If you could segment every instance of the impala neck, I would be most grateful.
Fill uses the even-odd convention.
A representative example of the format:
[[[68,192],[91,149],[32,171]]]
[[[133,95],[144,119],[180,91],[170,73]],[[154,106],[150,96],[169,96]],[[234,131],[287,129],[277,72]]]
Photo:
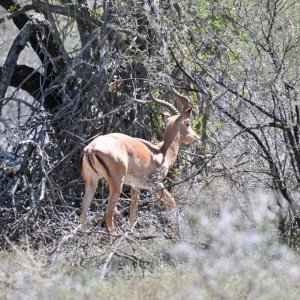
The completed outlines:
[[[177,157],[179,151],[180,145],[180,136],[179,132],[175,133],[168,134],[168,132],[165,132],[162,143],[161,144],[161,150],[163,154],[165,164],[166,163],[169,169],[170,168],[172,167]]]

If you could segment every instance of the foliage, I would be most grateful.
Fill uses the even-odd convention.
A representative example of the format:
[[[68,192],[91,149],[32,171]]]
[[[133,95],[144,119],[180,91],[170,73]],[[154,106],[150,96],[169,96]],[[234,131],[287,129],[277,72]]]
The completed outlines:
[[[33,1],[25,5],[10,1],[0,1],[0,5],[5,11],[5,16],[0,19],[4,31],[13,26],[18,29],[8,50],[3,49],[4,60],[1,68],[0,87],[1,134],[2,144],[0,151],[0,208],[1,243],[7,245],[5,236],[16,242],[26,232],[35,246],[40,242],[46,245],[58,238],[55,225],[64,226],[66,217],[77,222],[76,210],[80,203],[83,186],[79,172],[80,153],[85,144],[98,134],[116,131],[151,140],[158,140],[163,124],[154,107],[146,102],[150,86],[155,94],[167,99],[170,85],[190,96],[198,114],[193,122],[202,139],[202,145],[188,151],[184,149],[169,181],[170,189],[180,181],[202,182],[208,176],[223,177],[230,180],[243,192],[257,187],[272,191],[276,197],[270,208],[276,211],[281,240],[297,249],[299,232],[300,141],[299,134],[300,115],[299,110],[299,2],[290,0],[252,0],[248,2],[237,0],[159,2],[155,1],[104,1],[91,3],[86,0],[49,2]],[[130,79],[111,92],[108,85],[118,79]],[[106,187],[102,185],[96,199],[106,199]],[[126,200],[121,201],[120,209],[126,212],[128,204]],[[161,219],[153,221],[158,227],[166,225]],[[94,205],[103,210],[103,201]],[[145,210],[158,208],[145,204]],[[30,59],[23,59],[26,52]],[[48,231],[41,230],[45,225]]]
[[[300,36],[299,1],[288,0],[142,1],[21,1],[0,0],[0,48],[1,58],[0,76],[0,246],[0,298],[46,299],[108,299],[121,298],[170,299],[174,298],[233,299],[299,299],[299,257],[300,116],[299,109],[299,46]],[[183,148],[177,163],[165,183],[172,192],[178,205],[177,210],[164,210],[150,193],[141,192],[137,225],[128,229],[129,202],[126,189],[119,200],[116,218],[118,233],[115,243],[111,245],[108,233],[101,223],[106,202],[107,186],[101,183],[90,211],[92,223],[87,233],[80,233],[78,215],[83,189],[79,166],[81,150],[96,135],[117,131],[154,141],[159,140],[164,124],[158,107],[148,102],[150,87],[154,95],[169,101],[169,87],[173,87],[189,97],[194,107],[194,126],[201,136],[201,144],[191,148]],[[127,79],[111,91],[110,84],[119,79]]]
[[[298,88],[298,64],[292,63],[298,60],[299,38],[299,18],[297,14],[298,3],[291,1],[267,1],[251,1],[247,3],[240,1],[218,1],[202,4],[204,12],[192,11],[179,23],[173,39],[177,45],[172,48],[172,58],[169,63],[175,62],[178,68],[183,72],[185,80],[203,96],[201,105],[204,112],[209,107],[209,119],[213,122],[222,119],[223,125],[222,130],[218,130],[218,139],[222,139],[224,145],[231,137],[221,134],[226,130],[234,140],[223,153],[227,160],[221,162],[232,174],[232,179],[247,188],[252,181],[254,186],[259,182],[264,186],[274,189],[278,196],[277,203],[287,202],[294,220],[299,224],[298,214],[299,188],[299,116],[298,97],[295,93]],[[242,166],[233,171],[242,160]],[[281,221],[284,225],[286,218],[282,217]],[[200,20],[195,21],[199,14]],[[183,22],[186,26],[180,27]]]

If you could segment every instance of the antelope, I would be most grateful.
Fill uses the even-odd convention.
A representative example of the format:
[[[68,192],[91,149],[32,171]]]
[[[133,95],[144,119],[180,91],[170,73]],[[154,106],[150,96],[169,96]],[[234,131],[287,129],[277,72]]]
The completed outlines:
[[[183,106],[183,110],[181,114],[174,105],[165,101],[154,97],[150,91],[149,96],[150,100],[169,110],[169,112],[164,112],[165,128],[162,141],[157,144],[153,144],[148,141],[138,138],[131,137],[121,133],[112,133],[104,135],[100,135],[84,148],[81,160],[81,173],[84,181],[85,191],[80,213],[81,223],[80,227],[82,231],[87,231],[87,220],[89,207],[93,198],[100,178],[104,178],[108,184],[109,188],[108,204],[105,214],[105,222],[111,235],[115,233],[114,214],[117,202],[120,196],[123,184],[131,185],[131,199],[129,215],[130,222],[133,226],[137,219],[138,193],[140,189],[149,189],[153,191],[157,199],[161,200],[167,207],[172,208],[177,207],[175,201],[171,194],[166,190],[162,182],[169,170],[173,165],[177,157],[181,144],[192,144],[196,142],[200,139],[196,132],[191,128],[190,117],[193,107],[189,104],[189,99],[172,89],[172,98]]]

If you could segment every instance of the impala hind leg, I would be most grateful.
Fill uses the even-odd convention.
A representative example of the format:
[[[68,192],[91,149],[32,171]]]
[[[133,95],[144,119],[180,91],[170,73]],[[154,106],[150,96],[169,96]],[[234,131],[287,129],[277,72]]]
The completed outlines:
[[[117,178],[113,178],[115,179],[108,181],[109,187],[109,192],[108,205],[105,214],[105,221],[110,233],[113,234],[115,233],[114,216],[116,205],[121,193],[123,184],[123,178],[119,180]]]
[[[137,219],[137,215],[138,201],[138,191],[140,190],[137,190],[131,187],[131,195],[130,212],[130,222],[132,227],[135,223]]]
[[[82,203],[80,213],[81,223],[81,227],[80,227],[82,231],[86,231],[87,230],[87,226],[88,220],[87,222],[88,216],[88,211],[95,193],[98,185],[99,177],[94,176],[90,176],[88,179],[84,178],[85,186],[85,194]]]
[[[162,201],[166,206],[170,208],[174,208],[176,207],[176,203],[172,195],[167,191],[162,183],[159,183],[157,187],[158,189],[155,193],[155,195],[157,199]]]

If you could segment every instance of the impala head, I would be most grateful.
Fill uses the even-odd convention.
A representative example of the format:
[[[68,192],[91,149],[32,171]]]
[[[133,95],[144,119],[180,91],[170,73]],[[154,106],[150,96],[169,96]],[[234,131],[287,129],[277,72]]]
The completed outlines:
[[[164,107],[168,109],[173,115],[168,112],[163,112],[166,127],[165,131],[164,136],[169,136],[171,137],[179,132],[180,138],[180,144],[192,144],[198,142],[200,139],[199,135],[194,130],[191,125],[191,121],[190,119],[193,108],[190,104],[188,98],[180,94],[174,90],[172,90],[172,96],[174,100],[180,103],[183,107],[183,112],[181,113],[171,104],[163,100],[155,98],[151,93],[149,94],[152,101],[159,104]]]

